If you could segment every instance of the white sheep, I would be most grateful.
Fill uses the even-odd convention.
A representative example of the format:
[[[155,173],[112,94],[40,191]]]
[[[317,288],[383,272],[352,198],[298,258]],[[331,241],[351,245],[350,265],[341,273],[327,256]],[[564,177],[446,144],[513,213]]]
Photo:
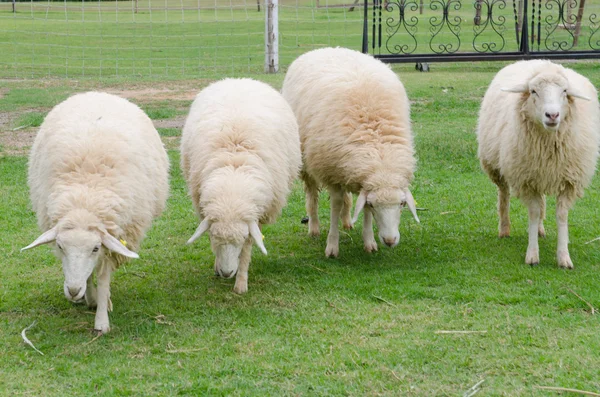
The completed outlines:
[[[289,106],[278,92],[266,84],[250,79],[226,79],[212,84],[199,93],[193,103],[183,130],[181,146],[181,165],[195,209],[201,221],[188,243],[192,243],[208,230],[215,259],[215,274],[228,278],[236,276],[234,292],[241,294],[247,292],[248,272],[253,240],[265,255],[266,252],[260,225],[274,222],[284,206],[293,181],[299,172],[301,159],[297,122]]]
[[[529,216],[529,243],[525,260],[527,264],[534,265],[539,263],[538,235],[545,236],[543,221],[545,217],[545,195],[557,195],[556,214],[558,233],[557,256],[558,266],[565,268],[574,268],[568,250],[568,212],[577,197],[581,197],[592,178],[597,163],[600,128],[600,112],[596,90],[589,80],[572,70],[548,61],[533,60],[517,62],[505,67],[495,76],[484,97],[480,111],[478,128],[479,156],[483,168],[498,188],[499,236],[504,237],[510,235],[509,202],[511,191],[527,205]]]
[[[364,248],[368,253],[377,250],[372,221],[373,216],[379,228],[379,241],[393,248],[400,242],[399,227],[401,208],[406,203],[418,222],[414,200],[409,189],[416,165],[411,132],[409,102],[404,87],[396,75],[388,66],[368,55],[344,48],[325,48],[308,52],[297,58],[290,66],[283,83],[282,94],[289,102],[298,120],[303,158],[302,178],[305,185],[307,211],[309,215],[309,235],[319,235],[318,196],[320,187],[325,186],[329,191],[331,203],[331,220],[325,255],[335,257],[339,256],[339,238],[338,223],[341,215],[344,228],[351,228],[364,209],[363,233]],[[352,201],[352,193],[359,193],[353,219],[349,219]]]
[[[28,181],[33,209],[37,215],[39,227],[45,232],[23,250],[52,242],[56,243],[56,254],[62,261],[65,279],[64,292],[67,299],[76,302],[84,299],[91,308],[97,306],[94,328],[104,333],[110,330],[108,311],[113,309],[110,297],[110,274],[128,258],[138,258],[136,251],[153,219],[163,211],[168,194],[168,158],[160,138],[150,119],[139,107],[122,98],[105,93],[89,92],[72,96],[58,105],[47,115],[36,137],[30,154]],[[95,269],[97,278],[97,290],[91,277]]]

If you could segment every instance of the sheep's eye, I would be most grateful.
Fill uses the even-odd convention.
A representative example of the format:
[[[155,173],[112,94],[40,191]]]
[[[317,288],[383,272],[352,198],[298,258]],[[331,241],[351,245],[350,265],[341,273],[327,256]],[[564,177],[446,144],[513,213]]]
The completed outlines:
[[[531,94],[536,95],[537,95],[537,92],[535,90],[531,90]]]
[[[59,250],[63,250],[63,249],[61,245],[57,243],[57,248],[58,246]]]
[[[92,251],[94,253],[98,252],[99,251],[99,247],[94,247]]]

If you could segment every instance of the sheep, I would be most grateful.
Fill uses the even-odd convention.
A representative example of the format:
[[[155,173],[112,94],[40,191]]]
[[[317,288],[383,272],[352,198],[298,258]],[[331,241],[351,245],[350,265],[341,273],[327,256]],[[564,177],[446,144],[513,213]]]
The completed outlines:
[[[53,242],[56,246],[55,253],[61,259],[65,278],[64,295],[69,301],[78,302],[84,299],[89,307],[97,307],[94,326],[95,330],[106,333],[110,330],[108,311],[113,311],[110,296],[110,274],[129,258],[138,258],[137,250],[153,219],[163,211],[168,194],[169,161],[161,140],[152,122],[140,108],[123,98],[101,92],[88,92],[73,96],[54,107],[46,117],[36,137],[29,157],[28,178],[32,206],[43,234],[22,250]],[[97,279],[97,290],[91,277],[95,269]]]
[[[183,129],[181,145],[181,166],[196,213],[201,222],[187,244],[191,244],[208,230],[212,250],[215,255],[214,271],[216,275],[227,278],[236,276],[233,292],[240,294],[246,293],[248,289],[248,270],[253,242],[267,255],[260,228],[264,224],[273,223],[282,211],[292,184],[300,169],[301,159],[297,122],[289,106],[277,91],[264,83],[249,79],[226,79],[211,84],[199,93],[193,103]]]
[[[573,265],[568,249],[568,211],[578,197],[582,197],[585,189],[590,183],[597,164],[600,127],[600,112],[596,90],[589,80],[572,70],[549,61],[534,60],[517,62],[500,70],[491,83],[482,101],[477,132],[479,158],[483,169],[498,188],[499,238],[510,236],[509,201],[511,192],[522,200],[528,208],[529,223],[528,228],[529,242],[525,259],[526,264],[535,265],[539,263],[538,236],[545,236],[543,221],[545,217],[545,195],[557,195],[556,216],[558,233],[557,254],[558,265],[562,268],[572,269]]]
[[[306,208],[309,218],[309,235],[319,235],[318,196],[321,187],[326,187],[330,194],[331,220],[325,253],[326,257],[337,257],[339,253],[339,236],[338,225],[341,214],[343,228],[350,229],[357,220],[360,212],[364,210],[363,233],[364,249],[368,252],[377,251],[372,222],[374,216],[378,227],[380,241],[393,248],[400,240],[399,227],[401,207],[407,204],[415,219],[419,222],[413,197],[409,189],[416,165],[410,123],[409,99],[401,82],[388,66],[368,55],[344,48],[324,48],[307,52],[296,59],[290,66],[283,83],[282,94],[290,104],[298,120],[303,158],[301,177],[305,184]],[[352,193],[358,194],[354,215],[351,220]]]

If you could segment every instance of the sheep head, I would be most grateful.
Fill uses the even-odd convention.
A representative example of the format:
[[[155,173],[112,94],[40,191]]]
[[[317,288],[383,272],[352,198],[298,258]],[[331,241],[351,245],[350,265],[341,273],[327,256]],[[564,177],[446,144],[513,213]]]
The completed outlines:
[[[45,244],[55,242],[57,256],[61,259],[65,278],[64,285],[64,294],[67,299],[75,302],[83,298],[86,292],[87,280],[91,275],[105,253],[105,249],[130,258],[139,258],[136,253],[128,249],[117,239],[111,235],[98,223],[97,219],[91,223],[83,224],[74,220],[73,214],[69,214],[58,222],[56,226],[45,232],[29,245],[21,249],[21,251]],[[88,213],[79,213],[74,217],[79,218],[96,218]]]
[[[378,232],[381,243],[393,247],[397,245],[400,239],[399,229],[401,211],[402,207],[408,206],[416,221],[420,222],[417,215],[415,201],[409,189],[404,190],[398,189],[382,189],[370,191],[362,190],[359,195],[356,203],[354,215],[352,221],[353,225],[357,220],[360,213],[366,206],[372,214],[378,227]]]
[[[577,98],[585,100],[591,100],[569,85],[567,78],[562,73],[550,72],[545,72],[537,75],[526,83],[507,88],[503,88],[502,91],[524,94],[524,98],[525,102],[523,108],[533,121],[548,131],[553,132],[558,131],[560,124],[569,114],[569,102],[570,98]]]
[[[210,236],[211,248],[216,258],[216,271],[221,277],[230,278],[236,275],[239,265],[240,256],[244,243],[250,236],[256,244],[265,255],[267,254],[263,241],[263,237],[257,222],[253,221],[247,223],[242,221],[232,222],[225,222],[215,221],[211,222],[208,218],[204,218],[192,236],[187,243],[192,243],[208,230]]]

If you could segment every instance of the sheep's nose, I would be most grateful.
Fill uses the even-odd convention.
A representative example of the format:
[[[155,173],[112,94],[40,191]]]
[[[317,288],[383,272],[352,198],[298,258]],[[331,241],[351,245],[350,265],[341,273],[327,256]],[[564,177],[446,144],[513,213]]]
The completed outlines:
[[[384,243],[388,246],[391,247],[393,247],[397,242],[397,238],[395,237],[393,238],[383,238]]]
[[[234,272],[232,271],[222,271],[221,269],[220,274],[221,276],[225,278],[229,278],[232,277]]]
[[[559,112],[551,113],[546,111],[545,116],[552,120],[556,120],[559,116]]]
[[[81,290],[81,287],[68,287],[69,294],[73,297],[77,296]]]

